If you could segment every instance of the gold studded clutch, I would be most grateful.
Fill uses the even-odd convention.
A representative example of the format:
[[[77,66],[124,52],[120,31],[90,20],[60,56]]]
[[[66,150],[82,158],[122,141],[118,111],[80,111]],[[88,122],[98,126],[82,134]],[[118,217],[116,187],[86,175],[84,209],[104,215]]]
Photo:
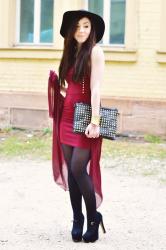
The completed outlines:
[[[104,138],[114,140],[116,136],[117,129],[117,125],[118,111],[116,108],[111,108],[101,107],[100,110],[100,125],[99,123],[100,129],[100,136]],[[85,133],[86,128],[91,121],[91,107],[89,104],[81,103],[76,103],[75,106],[74,117],[73,128],[73,132],[76,133]]]

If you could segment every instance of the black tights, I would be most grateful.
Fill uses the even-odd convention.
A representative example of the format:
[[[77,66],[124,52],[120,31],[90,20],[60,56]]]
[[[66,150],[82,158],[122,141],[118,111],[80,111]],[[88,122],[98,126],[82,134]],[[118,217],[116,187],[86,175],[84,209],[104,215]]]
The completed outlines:
[[[85,149],[73,147],[68,145],[62,144],[62,148],[65,160],[68,167],[68,179],[70,198],[73,211],[73,215],[76,220],[78,217],[82,212],[82,195],[83,197],[85,202],[87,213],[87,220],[90,221],[94,221],[96,212],[96,201],[94,189],[92,181],[90,176],[88,175],[87,170],[87,164],[90,158],[90,151],[89,149]]]

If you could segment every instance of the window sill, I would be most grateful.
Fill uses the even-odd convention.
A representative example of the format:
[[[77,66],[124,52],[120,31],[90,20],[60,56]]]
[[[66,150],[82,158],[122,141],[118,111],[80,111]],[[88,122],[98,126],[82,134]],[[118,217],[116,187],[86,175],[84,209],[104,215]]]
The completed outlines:
[[[157,53],[157,62],[160,63],[166,63],[166,51],[164,51],[158,50]]]
[[[6,48],[0,48],[0,58],[9,59],[15,58],[22,59],[48,59],[50,60],[61,59],[62,53],[62,49],[60,48],[56,48],[53,46],[41,46],[43,47],[35,46],[32,47],[28,46],[16,46],[18,47]],[[121,62],[136,62],[137,60],[137,50],[135,49],[128,49],[120,47],[111,47],[103,46],[102,45],[105,56],[105,60],[107,61],[116,62],[120,61]]]
[[[103,48],[105,55],[105,60],[108,61],[115,62],[113,61],[118,62],[118,61],[122,62],[136,62],[137,60],[137,50],[135,49],[128,49],[124,47],[112,47],[108,46],[110,47],[103,46]]]
[[[62,50],[60,49],[56,49],[55,47],[51,46],[41,46],[43,47],[35,46],[31,46],[33,47],[27,46],[16,46],[18,47],[6,48],[0,48],[0,58],[8,59],[6,58],[13,59],[11,58],[20,59],[49,59],[51,60],[56,59],[60,59],[62,55]]]

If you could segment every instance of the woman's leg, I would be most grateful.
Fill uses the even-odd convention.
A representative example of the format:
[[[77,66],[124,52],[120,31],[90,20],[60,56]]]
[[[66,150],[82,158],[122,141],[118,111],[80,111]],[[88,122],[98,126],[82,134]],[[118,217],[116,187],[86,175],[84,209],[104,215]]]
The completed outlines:
[[[62,144],[62,148],[64,156],[68,169],[68,181],[69,189],[70,199],[73,211],[73,218],[77,220],[80,216],[81,213],[82,215],[82,195],[80,191],[79,187],[72,173],[71,168],[71,162],[73,151],[73,147],[68,145]]]
[[[71,162],[73,151],[73,147],[66,145],[63,144],[62,147],[64,155],[64,157],[68,167],[68,177],[69,191],[71,203],[73,211],[73,218],[74,218],[73,222],[73,226],[71,232],[72,237],[73,241],[78,242],[82,240],[83,229],[84,221],[84,217],[82,213],[82,195],[79,188],[77,183],[74,178],[71,169]]]
[[[99,224],[101,224],[103,229],[104,234],[105,233],[105,229],[104,227],[102,215],[98,212],[96,210],[96,200],[95,196],[94,187],[90,176],[88,175],[87,170],[87,164],[90,158],[90,150],[77,148],[73,148],[73,150],[71,162],[71,170],[74,177],[77,182],[84,199],[86,207],[87,213],[87,230],[85,234],[82,237],[85,242],[94,242],[98,239],[99,235],[98,231],[99,229]]]
[[[85,202],[87,213],[87,220],[90,221],[94,221],[96,217],[96,200],[95,196],[94,187],[90,176],[88,175],[87,170],[87,166],[88,162],[90,159],[90,151],[89,149],[73,148],[71,163],[71,170],[74,177],[76,181],[83,196]]]

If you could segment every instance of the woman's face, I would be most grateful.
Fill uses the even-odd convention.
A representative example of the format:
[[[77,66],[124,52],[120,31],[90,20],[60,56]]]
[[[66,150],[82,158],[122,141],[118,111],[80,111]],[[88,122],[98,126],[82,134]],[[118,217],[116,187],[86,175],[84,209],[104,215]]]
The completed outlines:
[[[85,42],[88,38],[90,34],[91,30],[91,24],[90,20],[86,17],[82,18],[78,21],[75,33],[74,34],[74,38],[77,42],[79,46],[80,45]]]

